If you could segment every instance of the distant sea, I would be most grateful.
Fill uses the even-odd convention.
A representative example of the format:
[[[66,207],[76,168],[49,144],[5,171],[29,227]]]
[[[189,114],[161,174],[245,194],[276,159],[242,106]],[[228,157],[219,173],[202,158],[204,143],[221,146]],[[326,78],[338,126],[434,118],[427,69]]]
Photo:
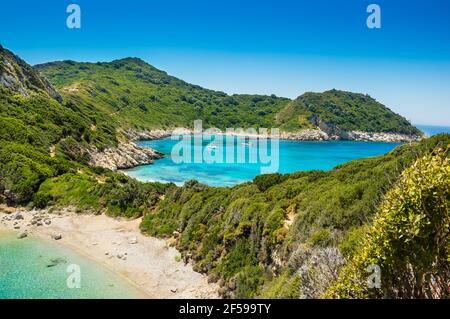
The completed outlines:
[[[442,133],[449,133],[450,135],[450,127],[446,126],[440,126],[424,125],[416,124],[418,125],[414,125],[421,130],[428,136],[433,136]]]

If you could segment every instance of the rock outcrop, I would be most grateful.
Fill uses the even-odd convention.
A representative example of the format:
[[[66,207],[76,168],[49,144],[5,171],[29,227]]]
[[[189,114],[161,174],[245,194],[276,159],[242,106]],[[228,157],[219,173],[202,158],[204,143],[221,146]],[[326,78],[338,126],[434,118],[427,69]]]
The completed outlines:
[[[410,135],[395,133],[373,132],[353,131],[348,132],[344,130],[340,130],[336,128],[331,128],[325,125],[323,125],[314,129],[307,129],[295,132],[280,132],[280,139],[284,140],[307,141],[326,141],[337,140],[360,141],[385,142],[407,142],[420,140],[423,136],[414,135]],[[156,130],[139,132],[132,130],[128,130],[125,135],[132,140],[152,140],[164,138],[171,136],[173,133],[169,130]],[[183,134],[187,135],[192,134],[191,130],[183,128],[184,129],[177,129],[176,134]],[[232,135],[244,135],[249,136],[251,135],[233,133]],[[266,135],[257,135],[262,137]]]
[[[281,139],[303,141],[323,141],[338,140],[359,141],[382,142],[408,142],[420,140],[423,137],[415,135],[409,135],[394,133],[371,132],[353,131],[348,132],[346,131],[341,131],[338,133],[330,134],[318,128],[314,130],[310,129],[297,132],[281,132],[280,137]]]
[[[187,135],[192,134],[192,130],[185,128],[175,128],[177,129],[169,130],[159,129],[143,131],[137,131],[132,129],[127,131],[124,133],[126,137],[133,141],[140,140],[153,140],[160,139],[172,136],[172,134],[177,135]]]
[[[331,140],[330,136],[326,133],[319,129],[308,129],[297,132],[280,132],[280,138],[286,140],[307,141],[318,141]]]
[[[383,133],[355,131],[347,132],[348,135],[343,139],[355,141],[365,141],[388,142],[407,142],[422,140],[422,136],[414,135],[409,135],[394,133]]]
[[[92,148],[88,151],[90,158],[89,165],[93,166],[106,168],[115,171],[119,169],[126,169],[135,167],[141,165],[151,164],[155,159],[159,159],[163,157],[163,154],[151,149],[140,148],[131,142],[121,142],[116,148],[109,148],[99,152],[96,148]]]
[[[46,78],[42,76],[38,72],[25,62],[11,52],[5,49],[0,44],[0,85],[10,89],[26,97],[30,96],[31,92],[41,92],[62,103],[62,97]]]

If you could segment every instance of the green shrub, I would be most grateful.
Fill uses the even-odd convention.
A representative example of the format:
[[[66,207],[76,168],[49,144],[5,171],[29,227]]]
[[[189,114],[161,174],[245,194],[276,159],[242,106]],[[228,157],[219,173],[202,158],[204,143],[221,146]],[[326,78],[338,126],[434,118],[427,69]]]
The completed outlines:
[[[343,270],[337,283],[332,286],[326,295],[330,297],[351,298],[393,297],[398,298],[436,298],[449,297],[448,285],[450,278],[450,268],[449,264],[450,246],[450,160],[446,153],[438,149],[434,154],[424,156],[403,172],[401,178],[394,188],[388,192],[378,211],[377,215],[361,249],[356,255],[350,264]],[[370,265],[377,265],[381,271],[381,289],[369,288],[367,284],[367,270]]]
[[[236,279],[236,285],[235,298],[253,298],[259,295],[260,291],[263,288],[265,276],[264,267],[259,265],[257,266],[247,266],[243,267],[241,271],[237,274]]]
[[[282,175],[278,173],[274,173],[276,174],[272,174],[260,175],[256,177],[255,178],[253,182],[257,185],[258,189],[262,192],[266,191],[268,189],[276,184],[278,184],[284,180],[286,178]]]

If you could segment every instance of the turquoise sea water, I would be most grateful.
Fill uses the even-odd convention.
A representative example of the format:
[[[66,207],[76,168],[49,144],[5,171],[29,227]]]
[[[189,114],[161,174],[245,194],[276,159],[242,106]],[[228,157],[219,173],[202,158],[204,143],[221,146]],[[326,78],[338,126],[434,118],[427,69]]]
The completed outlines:
[[[94,262],[80,256],[53,243],[33,238],[17,239],[14,233],[0,232],[0,299],[34,299],[38,298],[49,299],[58,299],[91,298],[95,299],[110,298],[143,298],[142,294],[124,279],[116,275]],[[79,265],[81,277],[81,288],[67,288],[67,278],[72,274],[67,272],[68,265]]]
[[[165,154],[165,158],[158,160],[153,164],[126,170],[126,174],[142,181],[174,182],[179,185],[194,179],[212,186],[231,186],[251,180],[262,173],[261,167],[269,167],[261,162],[255,163],[220,163],[208,164],[204,162],[200,163],[187,163],[175,164],[170,155],[173,147],[180,142],[167,139],[139,142],[140,146],[153,148]],[[279,165],[275,172],[286,173],[308,170],[328,170],[338,165],[355,159],[375,156],[387,153],[398,145],[397,143],[336,141],[318,142],[279,141]],[[246,147],[247,159],[250,153],[258,153],[260,149],[257,143],[241,145],[241,142],[235,139],[234,144],[234,154],[239,146]],[[204,141],[202,146],[194,147],[194,152],[216,152],[207,146],[211,141]],[[225,147],[224,158],[233,151],[233,147]],[[269,146],[269,155],[271,150]]]

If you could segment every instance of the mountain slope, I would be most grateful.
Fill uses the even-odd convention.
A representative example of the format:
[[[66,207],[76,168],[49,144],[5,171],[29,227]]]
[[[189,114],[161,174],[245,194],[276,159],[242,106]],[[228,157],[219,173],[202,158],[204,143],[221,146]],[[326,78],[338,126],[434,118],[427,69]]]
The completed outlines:
[[[204,127],[217,127],[223,129],[230,127],[271,127],[274,119],[274,114],[283,108],[290,100],[271,96],[249,95],[234,95],[230,96],[224,93],[205,89],[185,82],[168,75],[137,58],[128,58],[107,63],[80,63],[71,61],[57,62],[36,66],[60,91],[65,98],[78,104],[82,107],[87,108],[91,105],[102,112],[109,115],[125,130],[132,128],[140,130],[167,129],[178,127],[192,127],[193,121],[199,119],[203,120]]]
[[[81,170],[90,171],[87,165],[98,150],[107,149],[118,149],[126,153],[119,145],[118,136],[112,120],[100,112],[99,121],[89,113],[82,112],[75,103],[68,101],[62,101],[59,94],[52,87],[49,82],[31,67],[10,52],[0,48],[0,203],[5,202],[12,205],[26,204],[35,199],[35,194],[46,179]],[[149,162],[149,156],[138,154],[144,162]],[[126,179],[121,179],[124,184],[128,183]],[[130,154],[123,154],[128,159]],[[132,149],[133,153],[140,151]]]
[[[57,91],[56,91],[46,78],[40,76],[36,70],[35,70],[25,62],[11,52],[5,49],[0,44],[0,84],[6,87],[18,92],[24,96],[29,97],[31,92],[35,93],[40,92],[45,94],[60,102],[63,100]]]

